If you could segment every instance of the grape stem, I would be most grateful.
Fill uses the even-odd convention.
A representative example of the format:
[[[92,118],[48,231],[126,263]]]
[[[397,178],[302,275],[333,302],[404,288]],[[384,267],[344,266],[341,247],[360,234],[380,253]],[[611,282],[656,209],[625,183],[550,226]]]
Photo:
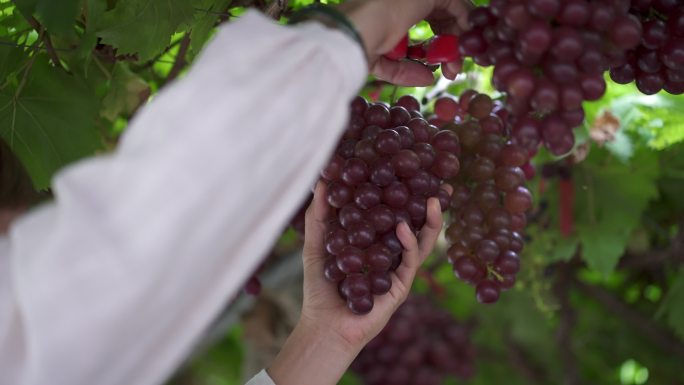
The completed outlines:
[[[504,280],[503,276],[496,271],[495,270],[491,265],[492,264],[487,264],[487,268],[488,274],[490,274],[494,276],[499,282],[503,282]]]
[[[167,77],[166,82],[170,82],[176,78],[187,64],[186,57],[191,41],[190,31],[185,33],[182,39],[173,65]]]
[[[557,298],[559,303],[559,322],[557,327],[556,340],[565,370],[564,381],[564,385],[578,385],[584,383],[580,377],[580,372],[577,361],[577,356],[572,344],[573,340],[573,332],[576,322],[576,314],[571,305],[569,295],[571,274],[572,275],[574,271],[573,267],[567,264],[560,264],[558,271],[558,275],[553,287],[553,291]]]
[[[571,282],[576,288],[586,296],[601,304],[608,312],[616,315],[620,319],[638,331],[666,352],[678,357],[684,361],[684,345],[668,331],[663,329],[657,324],[653,322],[653,318],[644,315],[624,303],[609,291],[601,287],[588,285],[573,278]]]
[[[282,15],[288,6],[289,0],[276,0],[266,9],[265,13],[270,17],[275,20],[279,20]]]
[[[51,60],[55,66],[59,68],[68,73],[69,72],[62,64],[52,43],[49,35],[44,29],[44,28],[36,18],[32,16],[28,17],[24,16],[28,22],[36,31],[41,37],[46,50]]]

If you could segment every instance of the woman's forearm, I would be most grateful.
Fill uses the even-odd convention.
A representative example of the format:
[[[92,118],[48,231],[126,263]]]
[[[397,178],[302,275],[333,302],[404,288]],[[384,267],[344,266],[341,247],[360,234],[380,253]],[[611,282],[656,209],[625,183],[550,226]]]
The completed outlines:
[[[280,352],[267,371],[276,385],[298,385],[302,384],[333,385],[337,383],[360,351],[363,346],[353,346],[334,332],[330,330],[306,325],[300,322],[291,334]]]
[[[21,219],[10,230],[9,245],[1,257],[9,260],[0,271],[0,291],[0,373],[0,383],[19,385],[54,384],[145,385],[161,383],[188,354],[196,340],[254,270],[303,199],[343,131],[347,119],[348,103],[367,75],[365,57],[355,42],[340,32],[311,23],[292,28],[279,26],[261,15],[250,12],[221,29],[185,78],[169,86],[135,116],[116,153],[82,162],[60,173],[54,182],[55,200]]]

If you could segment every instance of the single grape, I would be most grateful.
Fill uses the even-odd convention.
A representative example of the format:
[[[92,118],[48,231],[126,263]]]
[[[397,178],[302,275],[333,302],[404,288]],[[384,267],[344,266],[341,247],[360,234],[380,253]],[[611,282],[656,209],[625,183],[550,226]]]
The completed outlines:
[[[476,289],[476,295],[478,302],[485,304],[489,304],[494,303],[499,300],[500,293],[500,289],[499,285],[495,282],[491,280],[482,280],[477,284]]]
[[[354,196],[355,203],[362,209],[369,209],[381,203],[382,197],[382,190],[378,187],[371,183],[365,182],[358,186],[355,191]]]
[[[325,247],[326,251],[332,255],[337,255],[341,252],[344,247],[348,246],[347,236],[346,232],[342,229],[334,229],[329,231],[325,239]]]
[[[358,315],[362,315],[367,314],[372,310],[374,304],[373,297],[370,295],[361,297],[351,298],[348,301],[348,307],[354,314]]]
[[[609,30],[612,43],[622,49],[626,50],[635,48],[641,40],[641,33],[642,35],[641,25],[637,19],[630,15],[623,15],[617,17],[613,25]]]
[[[252,296],[256,296],[260,294],[262,287],[260,280],[256,277],[251,277],[247,282],[244,287],[244,289],[245,293]]]
[[[507,143],[502,149],[499,157],[499,161],[502,166],[509,167],[520,167],[527,163],[529,159],[528,152],[523,148],[519,146],[512,143]]]
[[[392,281],[390,276],[387,272],[376,271],[368,273],[368,277],[370,284],[372,294],[377,295],[381,295],[385,294],[389,292],[392,286]]]
[[[458,259],[454,261],[453,265],[453,269],[456,277],[465,282],[475,285],[482,281],[486,276],[486,268],[474,259],[470,257],[464,257]]]
[[[476,252],[476,256],[481,260],[487,262],[493,262],[499,255],[500,251],[497,243],[490,239],[484,239],[479,242],[478,247]]]
[[[441,120],[446,122],[453,121],[460,112],[460,105],[453,99],[449,97],[440,97],[435,103],[434,111],[437,116]]]
[[[411,112],[411,111],[420,112],[420,104],[417,99],[410,95],[404,95],[397,100],[397,105],[402,107]]]
[[[449,179],[455,177],[458,173],[460,169],[460,164],[458,158],[453,154],[443,151],[441,151],[436,154],[434,162],[431,169],[439,178],[444,179]]]
[[[342,207],[353,199],[353,193],[352,189],[345,185],[341,183],[336,182],[332,182],[328,187],[327,196],[327,200],[329,204],[333,207],[338,208]]]
[[[493,109],[493,103],[492,99],[488,96],[484,94],[478,94],[470,100],[468,107],[468,113],[476,119],[482,119],[490,115]]]
[[[580,33],[574,28],[562,27],[554,30],[553,43],[551,46],[551,51],[555,58],[563,62],[571,62],[578,58],[581,55],[585,48]]]
[[[619,84],[628,84],[632,82],[636,79],[636,73],[634,68],[630,64],[626,64],[619,67],[614,67],[610,69],[610,76],[613,81]]]
[[[488,211],[486,218],[486,222],[490,229],[506,229],[510,227],[511,223],[511,215],[505,210],[500,208],[494,207]]]
[[[390,123],[390,112],[387,106],[383,104],[379,104],[375,103],[377,104],[370,105],[365,112],[364,119],[368,125],[374,125],[383,128],[389,127]]]
[[[387,204],[388,206],[398,208],[403,207],[408,201],[410,194],[408,189],[405,184],[397,181],[391,183],[383,189],[383,202]]]
[[[406,108],[399,105],[397,105],[390,108],[390,127],[402,126],[408,123],[411,119],[411,114]]]
[[[327,166],[321,171],[321,176],[325,179],[329,181],[338,181],[340,178],[341,171],[343,167],[345,160],[339,155],[335,154],[329,162]]]
[[[406,126],[397,126],[393,129],[398,132],[400,136],[402,149],[411,149],[415,142],[415,136],[411,130]]]
[[[660,73],[648,74],[650,73],[638,73],[636,80],[636,85],[640,92],[646,95],[650,95],[655,94],[662,90],[665,84],[665,82]]]
[[[388,231],[394,228],[395,218],[394,212],[386,205],[380,204],[370,209],[368,213],[367,218],[373,226],[377,233],[383,233]]]
[[[392,261],[391,256],[390,250],[382,244],[377,243],[370,246],[365,252],[366,259],[366,263],[371,271],[380,272],[384,272],[388,271],[391,266]]]
[[[534,110],[540,113],[545,114],[555,111],[558,107],[559,103],[559,91],[557,86],[553,83],[545,79],[541,79],[536,82],[535,89],[531,101],[531,105]]]
[[[514,190],[507,193],[503,203],[505,207],[510,213],[515,214],[520,214],[525,212],[531,208],[532,204],[532,196],[530,192],[525,187],[519,186]]]
[[[360,273],[362,270],[364,262],[364,255],[363,251],[353,246],[345,246],[342,250],[336,257],[337,268],[344,273],[349,274]]]
[[[324,275],[328,281],[333,282],[339,282],[346,278],[346,274],[339,269],[337,265],[336,258],[334,257],[328,257],[325,262],[324,267]]]
[[[363,220],[358,222],[352,223],[347,229],[347,238],[350,245],[363,249],[369,247],[375,240],[376,234],[375,229],[368,221]]]
[[[384,154],[390,155],[395,154],[401,150],[401,138],[398,132],[389,128],[388,130],[384,130],[378,134],[375,140],[375,148],[379,153]]]
[[[375,161],[372,166],[370,173],[370,181],[374,184],[378,186],[383,187],[387,186],[393,182],[397,180],[394,169],[389,159],[381,158]]]
[[[502,253],[499,257],[495,262],[496,269],[499,273],[504,274],[516,274],[520,269],[520,259],[517,253],[509,250]]]
[[[460,146],[459,139],[458,135],[454,132],[449,130],[442,130],[433,137],[431,141],[432,148],[437,151],[444,151],[449,152],[456,155],[460,153]]]
[[[494,174],[495,185],[499,190],[507,192],[512,191],[524,183],[524,175],[521,169],[517,167],[499,167]]]

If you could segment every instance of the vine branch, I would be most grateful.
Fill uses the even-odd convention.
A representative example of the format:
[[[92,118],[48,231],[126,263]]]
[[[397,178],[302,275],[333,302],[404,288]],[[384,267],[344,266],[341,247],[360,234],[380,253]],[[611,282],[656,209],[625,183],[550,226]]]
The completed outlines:
[[[682,343],[668,331],[661,328],[649,318],[638,312],[624,303],[607,290],[597,286],[592,286],[573,279],[572,283],[577,289],[587,296],[594,299],[606,308],[608,312],[616,315],[627,324],[640,332],[664,351],[676,356],[684,362],[684,344]]]
[[[41,37],[46,49],[47,53],[54,65],[60,68],[66,72],[69,72],[62,64],[60,60],[56,50],[52,44],[49,34],[44,30],[44,28],[36,18],[32,16],[26,18],[29,24],[38,32]]]
[[[532,361],[530,356],[520,344],[519,344],[507,333],[504,337],[504,341],[508,357],[513,367],[525,377],[530,384],[548,384],[547,376],[543,369],[541,368]]]
[[[657,250],[652,250],[642,253],[635,254],[627,252],[621,259],[617,268],[626,269],[636,269],[656,267],[660,267],[665,263],[669,261],[677,263],[684,263],[684,217],[679,220],[677,233],[671,241],[668,248]]]
[[[170,82],[176,78],[187,64],[186,57],[191,41],[190,33],[188,30],[184,35],[180,43],[179,49],[177,54],[173,65],[167,77],[166,82]]]
[[[559,266],[558,277],[554,284],[553,290],[559,302],[560,310],[560,317],[556,335],[556,340],[564,367],[565,372],[563,383],[567,385],[578,385],[582,384],[580,373],[577,361],[577,356],[572,346],[573,339],[572,332],[576,322],[576,314],[570,303],[569,294],[570,278],[574,271],[570,265],[564,264]]]
[[[265,12],[269,17],[276,20],[280,19],[280,18],[287,8],[290,0],[274,0],[267,8]]]

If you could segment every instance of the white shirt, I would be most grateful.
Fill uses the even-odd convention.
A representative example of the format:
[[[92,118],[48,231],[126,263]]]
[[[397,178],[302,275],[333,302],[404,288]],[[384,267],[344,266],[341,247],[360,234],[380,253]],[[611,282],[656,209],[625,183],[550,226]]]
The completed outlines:
[[[15,223],[8,236],[0,238],[0,385],[149,385],[162,383],[190,352],[197,339],[255,269],[314,182],[347,123],[348,103],[362,84],[368,71],[361,47],[342,33],[314,23],[284,28],[253,11],[222,28],[184,79],[169,86],[135,117],[115,153],[83,161],[61,172],[53,181],[55,201],[38,208]],[[250,384],[270,384],[268,376],[263,372]]]

